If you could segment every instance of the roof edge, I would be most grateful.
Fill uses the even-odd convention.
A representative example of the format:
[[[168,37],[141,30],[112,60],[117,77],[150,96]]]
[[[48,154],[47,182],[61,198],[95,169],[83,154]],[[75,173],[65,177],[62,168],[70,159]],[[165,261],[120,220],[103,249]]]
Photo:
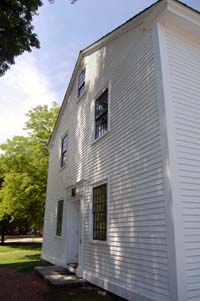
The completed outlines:
[[[129,28],[129,24],[136,20],[141,16],[148,12],[148,11],[152,9],[160,3],[165,2],[167,1],[165,0],[158,0],[150,6],[146,8],[142,11],[137,14],[133,17],[128,20],[99,39],[82,50],[79,53],[73,72],[67,89],[60,109],[54,128],[47,145],[49,151],[50,145],[54,136],[61,118],[62,114],[67,103],[67,99],[70,94],[78,69],[83,57],[90,51],[94,51],[101,46],[109,41],[113,40],[117,35],[121,36],[126,30],[128,26]],[[129,30],[133,28],[134,26],[133,24]]]
[[[149,11],[154,10],[156,7],[161,5],[161,10],[163,10],[164,11],[167,6],[173,3],[180,5],[180,7],[184,7],[191,11],[200,15],[200,12],[197,10],[180,1],[176,0],[159,0],[154,3],[128,20],[105,35],[79,52],[79,53],[73,72],[61,106],[55,125],[52,133],[47,144],[48,150],[50,149],[50,144],[55,135],[55,133],[59,124],[61,117],[66,105],[67,105],[68,99],[69,96],[75,80],[77,72],[84,56],[91,52],[92,52],[118,37],[119,37],[125,32],[130,30],[134,28],[140,20],[141,16],[145,17],[145,14],[149,14]]]
[[[80,51],[74,68],[71,78],[69,82],[69,84],[65,93],[61,106],[56,120],[55,125],[52,132],[47,144],[48,151],[50,148],[50,144],[52,140],[53,139],[57,128],[62,114],[67,103],[68,97],[70,94],[74,81],[75,78],[81,62],[83,57],[83,53],[84,52]]]

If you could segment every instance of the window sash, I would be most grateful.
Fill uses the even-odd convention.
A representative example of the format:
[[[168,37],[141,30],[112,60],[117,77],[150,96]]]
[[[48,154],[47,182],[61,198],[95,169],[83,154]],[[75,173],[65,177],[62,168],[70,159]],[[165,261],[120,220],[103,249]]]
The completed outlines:
[[[69,136],[65,135],[62,140],[61,147],[61,167],[65,166],[67,161],[67,151],[68,141],[68,137]]]
[[[85,90],[85,70],[84,70],[79,74],[78,83],[78,97],[80,97],[83,93]]]
[[[108,121],[108,117],[107,113],[106,113],[101,116],[102,117],[96,120],[95,133],[95,139],[99,138],[101,136],[105,133],[107,132],[108,128],[108,124],[107,119]]]
[[[95,102],[95,139],[96,139],[104,134],[108,129],[108,89],[106,89],[98,98]]]
[[[57,236],[61,236],[62,232],[62,227],[63,211],[63,207],[64,201],[62,200],[60,201],[58,201],[57,212],[57,221],[56,234]]]
[[[104,184],[93,188],[93,240],[107,241],[107,184]]]

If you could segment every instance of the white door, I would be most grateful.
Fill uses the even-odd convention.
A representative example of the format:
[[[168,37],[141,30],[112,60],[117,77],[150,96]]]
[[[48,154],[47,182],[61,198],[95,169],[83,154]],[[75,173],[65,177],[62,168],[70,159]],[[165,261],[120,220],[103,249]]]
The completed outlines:
[[[70,244],[71,262],[76,263],[78,263],[79,253],[80,235],[80,202],[76,201],[72,201],[74,202],[71,202],[70,215],[70,237],[71,235]]]

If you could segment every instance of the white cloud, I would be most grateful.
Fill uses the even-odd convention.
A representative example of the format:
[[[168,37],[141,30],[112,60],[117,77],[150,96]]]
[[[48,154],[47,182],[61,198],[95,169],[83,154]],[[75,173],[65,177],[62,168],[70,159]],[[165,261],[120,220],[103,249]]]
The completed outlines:
[[[33,54],[27,53],[18,58],[16,63],[4,76],[0,78],[0,143],[4,143],[8,137],[9,138],[15,135],[19,135],[24,134],[23,129],[26,118],[25,115],[29,109],[41,104],[50,104],[54,101],[57,101],[58,96],[51,88],[51,84],[48,79],[40,70],[37,65],[37,61]]]

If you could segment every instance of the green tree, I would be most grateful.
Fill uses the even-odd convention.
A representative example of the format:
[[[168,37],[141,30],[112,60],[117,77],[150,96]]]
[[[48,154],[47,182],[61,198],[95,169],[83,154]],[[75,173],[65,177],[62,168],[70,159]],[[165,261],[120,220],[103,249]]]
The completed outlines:
[[[43,3],[39,0],[0,0],[0,22],[1,26],[0,31],[0,76],[4,74],[8,70],[10,65],[14,63],[14,58],[19,55],[26,51],[31,51],[31,47],[40,48],[39,40],[37,39],[37,35],[33,32],[34,28],[32,22],[33,16],[37,13],[38,9]]]
[[[6,227],[8,223],[7,217],[4,212],[3,212],[0,210],[0,228],[1,238],[2,236],[1,241],[1,243],[4,244],[4,236],[6,235],[4,235],[6,228]],[[0,163],[0,192],[2,187],[3,181],[3,172],[1,164],[1,160]],[[1,210],[1,200],[2,202],[1,198],[1,194],[0,197],[0,208]]]
[[[58,105],[54,102],[52,105],[52,108],[49,109],[48,105],[38,106],[29,111],[26,115],[28,119],[25,125],[25,129],[28,130],[30,135],[32,139],[37,141],[37,142],[41,143],[46,147],[48,141],[55,123],[55,115],[57,116],[59,109]]]
[[[34,28],[32,24],[33,16],[38,13],[38,9],[42,4],[42,0],[1,0],[0,3],[0,76],[4,75],[4,74],[10,67],[10,65],[14,64],[14,60],[16,56],[21,55],[25,51],[31,52],[32,47],[40,48],[40,44],[38,39],[36,33],[34,33]],[[71,3],[75,3],[76,1],[71,1]],[[54,2],[51,0],[49,0],[49,2]]]
[[[5,225],[4,221],[12,223],[24,225],[24,227],[42,228],[43,223],[46,189],[48,162],[47,142],[54,126],[58,114],[59,108],[55,103],[50,109],[47,105],[42,106],[38,106],[29,111],[27,115],[28,119],[26,123],[27,137],[16,136],[9,140],[4,144],[0,146],[3,153],[0,157],[0,174],[2,181],[0,192],[0,221],[3,223],[5,232]]]

